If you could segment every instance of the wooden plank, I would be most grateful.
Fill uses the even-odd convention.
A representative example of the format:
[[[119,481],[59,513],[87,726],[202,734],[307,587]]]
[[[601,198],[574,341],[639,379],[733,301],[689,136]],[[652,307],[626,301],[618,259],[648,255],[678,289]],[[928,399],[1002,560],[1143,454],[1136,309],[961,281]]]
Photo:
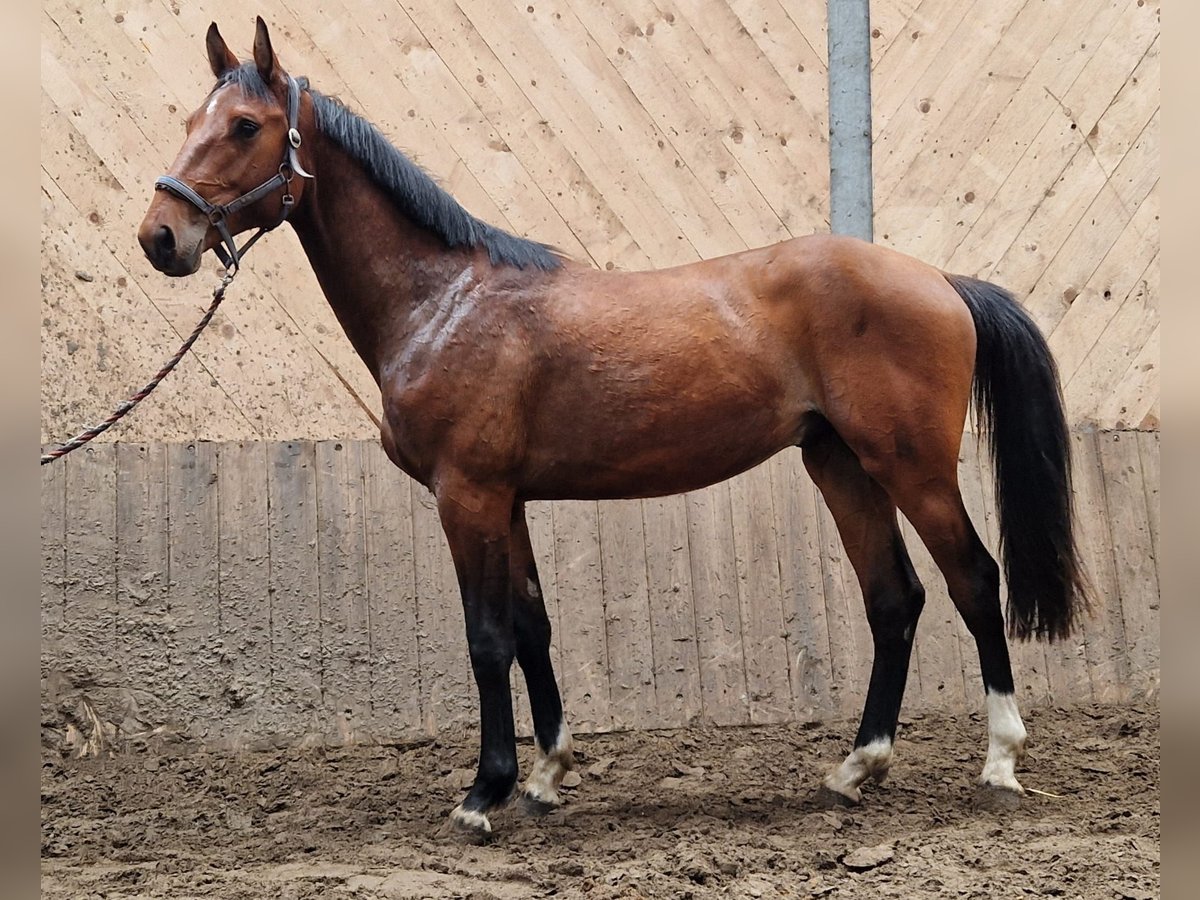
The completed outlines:
[[[979,135],[988,133],[1016,92],[1037,64],[1065,21],[1079,15],[1078,0],[1054,0],[1047,4],[1004,4],[1019,11],[994,42],[981,48],[981,64],[977,70],[955,72],[936,92],[916,102],[934,106],[919,119],[933,140],[926,141],[926,149],[905,158],[896,157],[894,174],[880,182],[879,198],[884,205],[905,182],[925,186],[934,193],[943,193],[971,152],[978,147]],[[943,120],[930,122],[936,107],[946,107]],[[951,99],[943,95],[951,82],[955,90]]]
[[[1152,549],[1157,568],[1159,558],[1159,540],[1161,516],[1160,505],[1161,470],[1160,447],[1160,438],[1159,431],[1136,431],[1139,453],[1139,458],[1142,468],[1149,528]]]
[[[174,682],[168,641],[173,639],[175,620],[169,607],[168,584],[171,566],[168,538],[167,448],[162,444],[117,443],[116,447],[117,589],[116,643],[114,655],[122,670],[122,687],[127,699],[126,715],[121,729],[131,733],[147,731],[164,724],[176,724],[179,711],[175,696],[162,694],[162,688]]]
[[[524,65],[542,75],[521,83],[522,90],[547,121],[553,121],[559,129],[559,134],[633,236],[659,266],[696,259],[698,251],[684,236],[683,224],[655,193],[637,165],[622,152],[630,141],[609,141],[605,122],[609,109],[596,110],[586,96],[601,89],[588,67],[597,63],[580,61],[579,56],[587,46],[564,38],[564,32],[557,30],[558,20],[554,20],[555,36],[533,34],[533,23],[504,5],[482,5],[475,1],[459,5],[499,59],[522,58]]]
[[[1114,421],[1119,417],[1126,426],[1139,422],[1136,411],[1130,412],[1130,396],[1140,379],[1157,368],[1158,333],[1161,326],[1158,308],[1161,272],[1160,258],[1157,253],[1106,326],[1066,387],[1064,394],[1074,419],[1093,422]]]
[[[1052,701],[1047,673],[1047,665],[1044,646],[1041,642],[1008,640],[1017,701],[1021,706],[1039,707],[1049,705]],[[978,458],[984,503],[983,525],[987,534],[985,541],[989,547],[998,549],[1000,530],[995,498],[993,461],[981,442]],[[1003,561],[999,553],[995,552],[995,557],[1001,569],[1001,595],[1003,603],[1007,603],[1007,580],[1004,572]]]
[[[1124,702],[1129,699],[1129,662],[1126,647],[1119,586],[1117,580],[1111,543],[1110,513],[1105,494],[1104,478],[1095,431],[1072,433],[1073,479],[1075,506],[1076,539],[1080,558],[1091,587],[1090,611],[1083,617],[1080,634],[1084,642],[1094,698],[1097,702],[1108,703]]]
[[[272,707],[273,660],[272,655],[272,621],[271,540],[268,481],[271,455],[267,441],[239,441],[218,444],[215,448],[217,470],[218,548],[218,577],[221,605],[220,628],[224,652],[222,663],[227,682],[226,695],[229,701],[228,728],[223,737],[231,750],[254,746],[257,738],[282,730]]]
[[[608,673],[610,708],[614,728],[621,730],[656,726],[658,705],[654,677],[655,670],[648,596],[645,537],[640,500],[616,500],[598,504],[598,527],[605,626],[605,642],[608,649]]]
[[[364,478],[364,521],[367,601],[369,609],[371,649],[370,701],[371,705],[370,732],[380,740],[395,740],[411,737],[422,730],[424,721],[421,703],[424,694],[420,644],[418,640],[419,600],[416,589],[413,521],[410,492],[411,480],[394,466],[378,441],[363,441],[360,446]]]
[[[597,504],[593,501],[569,501],[552,504],[557,597],[561,624],[559,642],[561,657],[560,683],[564,705],[574,729],[586,733],[612,730],[613,722],[610,704],[608,673],[610,664],[606,636]]]
[[[670,64],[671,56],[658,52],[656,34],[670,36],[687,27],[680,16],[670,25],[660,19],[661,29],[655,27],[650,19],[658,11],[635,0],[620,4],[570,3],[570,7],[612,66],[648,120],[663,136],[662,152],[672,154],[705,186],[725,222],[735,230],[745,246],[756,246],[786,238],[788,234],[768,200],[742,172],[742,165],[724,146],[714,122],[737,121],[736,115],[720,100],[706,78],[693,66],[688,84],[681,83]],[[715,101],[716,110],[707,106]],[[645,29],[637,22],[646,21]]]
[[[290,743],[323,741],[320,718],[321,674],[320,596],[316,554],[317,520],[313,444],[307,441],[288,441],[271,444],[268,449],[268,489],[270,557],[269,577],[272,666],[271,700],[279,712],[279,722]]]
[[[40,620],[41,624],[41,672],[43,703],[56,704],[58,695],[60,659],[59,642],[66,602],[66,532],[67,518],[66,477],[67,460],[63,458],[55,462],[40,466],[41,558]],[[44,445],[41,450],[45,452],[50,448]]]
[[[778,501],[775,506],[776,527],[779,552],[781,602],[786,633],[795,717],[803,722],[833,711],[833,679],[830,639],[827,624],[817,507],[818,501],[815,488],[804,470],[800,451],[787,450],[770,460],[774,493]]]
[[[432,734],[450,727],[478,723],[478,696],[474,681],[465,634],[465,622],[457,575],[432,494],[415,482],[410,489],[413,521],[414,562],[421,664],[421,706],[426,732]]]
[[[1099,436],[1099,449],[1109,507],[1113,551],[1122,609],[1130,671],[1130,685],[1135,693],[1157,690],[1160,665],[1159,585],[1150,532],[1150,522],[1137,438],[1130,432],[1108,432]]]
[[[706,720],[722,725],[749,724],[749,714],[743,642],[737,584],[737,568],[734,554],[728,482],[687,494],[686,503],[697,638],[704,712]]]
[[[219,575],[217,463],[214,444],[196,441],[185,444],[169,444],[166,451],[167,503],[170,511],[168,555],[169,572],[168,599],[174,638],[170,644],[171,671],[176,690],[172,700],[189,733],[199,739],[220,742],[229,736],[216,730],[224,720],[230,705],[226,689],[228,682],[221,660],[225,652],[222,641]]]
[[[794,707],[781,599],[781,579],[774,511],[775,500],[770,470],[761,465],[729,481],[733,538],[743,639],[753,651],[746,653],[745,664],[750,721],[754,724],[781,722],[791,719]]]
[[[686,501],[681,494],[669,497],[642,500],[651,636],[655,669],[654,674],[658,708],[655,716],[661,727],[685,727],[701,718],[703,711],[687,523]]]
[[[314,464],[317,505],[317,551],[319,586],[321,595],[322,703],[331,719],[325,723],[326,738],[343,744],[357,743],[370,738],[372,653],[370,609],[368,604],[363,487],[363,468],[360,443],[328,440],[315,442]]]
[[[1156,325],[1138,352],[1129,363],[1112,394],[1098,398],[1095,419],[1121,429],[1146,427],[1147,418],[1156,423],[1153,411],[1161,394],[1160,381],[1160,335],[1161,325]]]
[[[101,685],[115,676],[111,653],[116,641],[117,602],[116,593],[117,542],[116,537],[116,453],[114,444],[94,442],[71,453],[66,469],[66,499],[68,511],[65,535],[65,574],[66,588],[59,645],[60,659],[71,684],[81,681],[90,686],[83,690],[102,720],[118,724],[123,720],[123,700],[110,691],[100,692],[89,685]]]
[[[1071,388],[1074,380],[1085,360],[1097,345],[1109,324],[1144,277],[1147,269],[1158,253],[1159,238],[1157,221],[1159,214],[1159,191],[1150,193],[1136,211],[1126,222],[1122,233],[1098,267],[1092,272],[1086,283],[1068,286],[1069,306],[1047,339],[1059,370],[1068,409],[1073,415],[1077,409],[1072,403]]]
[[[538,88],[537,65],[510,67],[481,34],[458,6],[420,4],[404,0],[404,7],[412,17],[420,16],[421,32],[512,151],[546,188],[547,196],[563,214],[576,237],[600,269],[609,264],[624,268],[648,268],[649,258],[621,217],[636,210],[630,198],[615,195],[593,179],[607,176],[607,160],[590,149],[578,150],[550,122],[559,120],[553,112],[543,115],[524,91]]]
[[[1070,305],[1070,295],[1063,287],[1087,283],[1120,238],[1131,215],[1130,209],[1139,209],[1157,181],[1157,172],[1152,173],[1152,178],[1141,177],[1147,168],[1157,169],[1157,146],[1151,156],[1138,152],[1145,146],[1139,141],[1129,160],[1118,167],[1118,179],[1136,171],[1134,179],[1141,182],[1136,195],[1128,185],[1130,208],[1109,183],[1103,186],[1060,248],[1033,285],[1027,308],[1044,333],[1050,334],[1062,319]]]

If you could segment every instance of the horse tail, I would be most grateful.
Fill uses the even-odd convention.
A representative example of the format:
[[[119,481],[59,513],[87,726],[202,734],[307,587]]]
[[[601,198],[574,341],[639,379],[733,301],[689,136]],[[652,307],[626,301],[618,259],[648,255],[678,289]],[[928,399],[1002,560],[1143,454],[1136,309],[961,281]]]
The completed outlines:
[[[1008,291],[990,283],[967,277],[946,275],[947,280],[965,302],[975,322],[977,346],[973,391],[980,434],[987,433],[994,466],[996,500],[1000,522],[1000,546],[1008,587],[1007,619],[1009,634],[1018,638],[1043,637],[1051,641],[1067,637],[1087,602],[1088,592],[1073,536],[1070,443],[1056,365],[1041,331]]]

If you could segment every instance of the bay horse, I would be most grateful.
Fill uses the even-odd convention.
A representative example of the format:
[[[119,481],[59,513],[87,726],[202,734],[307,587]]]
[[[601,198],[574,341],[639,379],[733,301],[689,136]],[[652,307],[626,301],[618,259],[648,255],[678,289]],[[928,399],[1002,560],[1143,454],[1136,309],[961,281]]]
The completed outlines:
[[[492,831],[488,814],[513,796],[519,775],[508,673],[515,658],[527,682],[538,755],[522,791],[525,803],[541,810],[558,805],[560,783],[574,758],[549,652],[550,631],[524,513],[527,500],[653,497],[698,489],[737,474],[794,445],[831,511],[862,589],[875,649],[868,692],[854,747],[818,790],[834,800],[857,804],[863,782],[887,774],[923,593],[898,528],[897,509],[909,519],[947,581],[950,596],[977,644],[988,713],[988,747],[981,784],[1022,794],[1015,772],[1027,736],[1014,695],[997,566],[967,516],[957,482],[957,454],[972,397],[994,458],[1011,636],[1054,640],[1068,634],[1087,601],[1072,533],[1069,444],[1056,368],[1042,335],[1010,294],[993,284],[948,273],[889,249],[845,237],[815,235],[664,270],[628,273],[596,271],[543,244],[507,233],[472,216],[360,115],[283,70],[259,17],[250,61],[240,63],[212,24],[205,43],[216,85],[188,120],[186,140],[139,228],[138,238],[153,267],[170,276],[190,276],[210,248],[235,268],[242,252],[232,236],[290,221],[335,314],[382,392],[382,444],[394,464],[432,492],[457,572],[480,710],[478,775],[450,821],[479,836]]]

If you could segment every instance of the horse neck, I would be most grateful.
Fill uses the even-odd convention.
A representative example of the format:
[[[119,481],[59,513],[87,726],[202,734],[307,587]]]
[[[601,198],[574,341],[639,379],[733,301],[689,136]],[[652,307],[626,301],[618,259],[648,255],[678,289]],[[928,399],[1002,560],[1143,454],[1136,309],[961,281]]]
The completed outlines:
[[[291,220],[325,296],[354,347],[379,383],[381,366],[405,344],[419,325],[419,315],[414,315],[425,301],[444,294],[446,289],[479,255],[476,250],[447,248],[441,238],[411,223],[382,189],[378,187],[356,161],[326,139],[313,140],[314,179],[306,185],[304,195]]]

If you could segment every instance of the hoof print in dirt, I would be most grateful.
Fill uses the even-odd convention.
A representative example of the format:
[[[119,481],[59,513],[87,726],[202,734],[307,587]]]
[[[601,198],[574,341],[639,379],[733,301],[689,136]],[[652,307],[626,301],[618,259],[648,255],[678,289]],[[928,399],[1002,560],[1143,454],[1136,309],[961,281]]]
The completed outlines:
[[[1024,798],[1022,794],[1009,788],[983,784],[976,784],[972,800],[972,807],[977,810],[992,812],[1004,812],[1018,810],[1021,806]]]
[[[825,785],[820,785],[812,795],[812,800],[817,807],[824,809],[844,808],[858,806],[860,801],[838,791],[833,790]]]

